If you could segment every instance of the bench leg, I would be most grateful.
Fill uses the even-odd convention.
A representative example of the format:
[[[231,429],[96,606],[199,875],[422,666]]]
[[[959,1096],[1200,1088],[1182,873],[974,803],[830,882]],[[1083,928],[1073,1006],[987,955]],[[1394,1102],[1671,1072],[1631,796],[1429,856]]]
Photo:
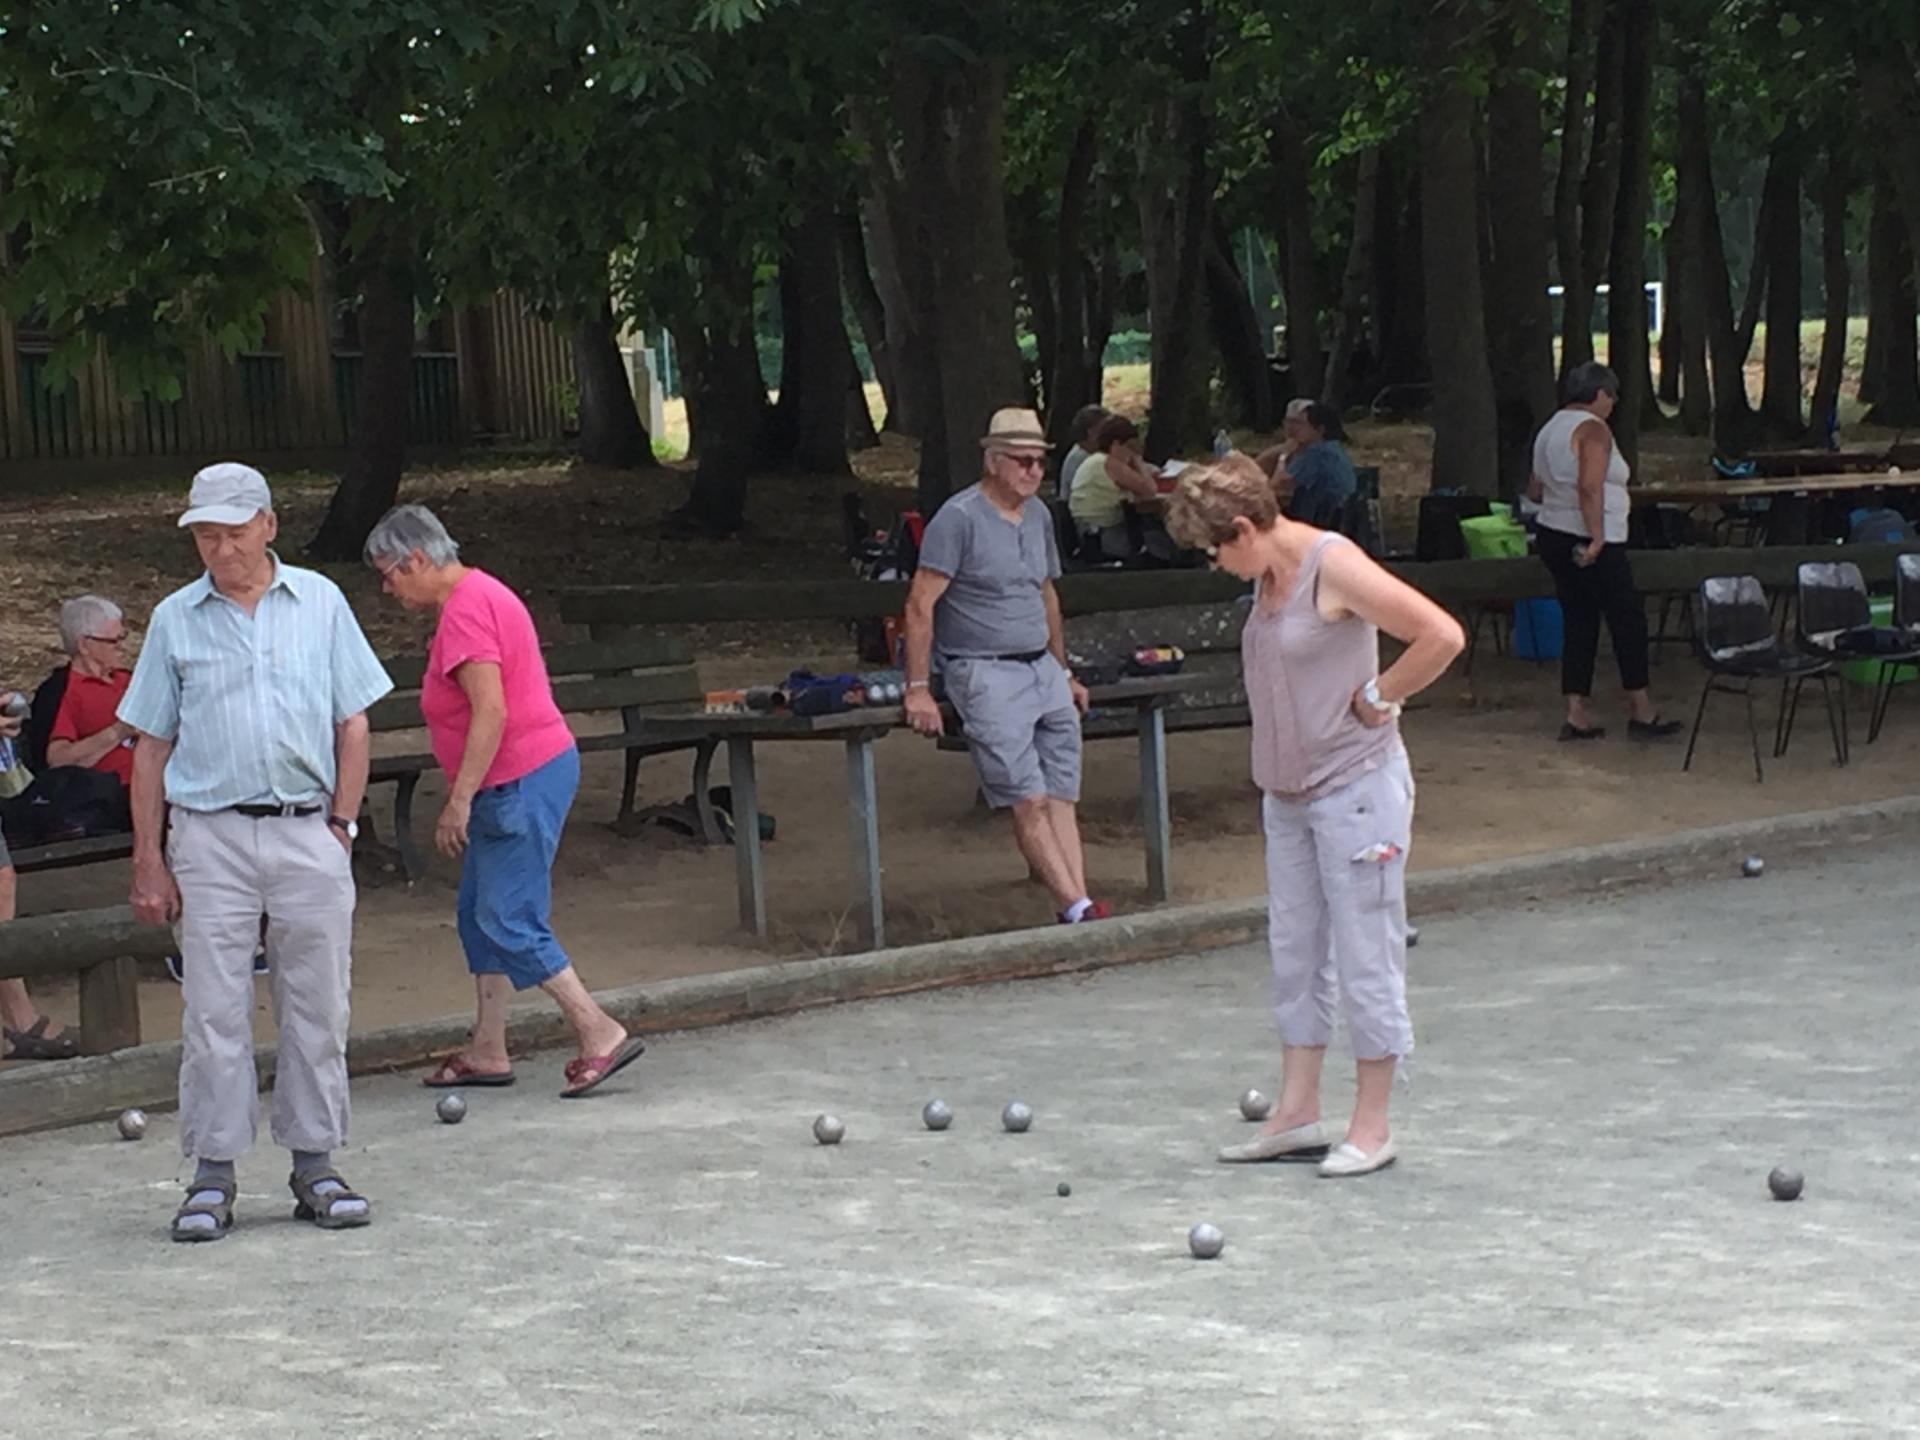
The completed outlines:
[[[1145,834],[1147,887],[1150,900],[1163,904],[1171,898],[1170,869],[1170,813],[1167,783],[1165,709],[1157,704],[1141,707],[1139,714],[1140,803]]]
[[[735,855],[741,925],[757,937],[766,936],[767,928],[758,819],[757,789],[752,739],[741,737],[728,740]]]
[[[140,1045],[141,1035],[136,962],[130,957],[121,957],[91,966],[79,976],[80,1050],[85,1055],[103,1055]]]
[[[856,930],[864,949],[883,948],[885,939],[873,747],[871,738],[849,739],[846,744],[847,794],[855,865],[860,888],[854,907]]]
[[[715,846],[725,843],[725,836],[720,827],[718,816],[711,797],[711,774],[712,764],[718,745],[717,740],[701,740],[696,750],[692,774],[692,787],[701,840],[706,845]]]
[[[410,887],[424,875],[425,862],[411,831],[411,815],[412,803],[419,776],[400,776],[397,781],[394,808],[395,841],[401,855],[404,870]]]
[[[625,821],[632,815],[637,797],[637,782],[643,753],[636,749],[629,749],[624,754],[624,772],[621,799],[616,823]]]

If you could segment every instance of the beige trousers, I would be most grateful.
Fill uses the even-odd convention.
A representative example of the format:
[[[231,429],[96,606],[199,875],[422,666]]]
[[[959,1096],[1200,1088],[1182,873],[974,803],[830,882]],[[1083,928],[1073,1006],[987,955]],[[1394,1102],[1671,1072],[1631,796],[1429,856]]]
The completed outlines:
[[[250,818],[231,811],[206,813],[171,809],[167,860],[181,892],[182,912],[177,931],[183,963],[182,1067],[178,1079],[182,1152],[191,1158],[231,1161],[245,1153],[256,1139],[258,1087],[253,1042],[254,961],[263,915],[270,917],[267,938],[270,995],[278,1036],[271,1125],[274,1142],[291,1150],[326,1151],[345,1144],[349,1107],[345,1051],[349,1023],[350,949],[355,893],[349,854],[328,824],[325,807],[309,817]]]

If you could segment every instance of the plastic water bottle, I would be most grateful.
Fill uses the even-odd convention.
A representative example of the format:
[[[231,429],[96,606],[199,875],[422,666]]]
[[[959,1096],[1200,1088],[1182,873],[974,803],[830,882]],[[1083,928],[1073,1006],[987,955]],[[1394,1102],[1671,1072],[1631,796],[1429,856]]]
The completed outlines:
[[[1212,441],[1212,453],[1215,459],[1223,458],[1230,454],[1233,448],[1231,439],[1228,433],[1224,428],[1219,428],[1214,434]]]

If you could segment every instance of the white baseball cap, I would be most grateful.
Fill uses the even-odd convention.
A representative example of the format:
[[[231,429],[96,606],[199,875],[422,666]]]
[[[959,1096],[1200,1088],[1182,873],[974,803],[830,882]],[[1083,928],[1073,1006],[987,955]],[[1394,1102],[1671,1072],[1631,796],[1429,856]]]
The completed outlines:
[[[259,513],[272,508],[271,492],[264,477],[257,469],[235,462],[222,462],[203,468],[194,477],[190,492],[189,507],[177,523],[183,528],[196,524],[242,525],[248,523]]]

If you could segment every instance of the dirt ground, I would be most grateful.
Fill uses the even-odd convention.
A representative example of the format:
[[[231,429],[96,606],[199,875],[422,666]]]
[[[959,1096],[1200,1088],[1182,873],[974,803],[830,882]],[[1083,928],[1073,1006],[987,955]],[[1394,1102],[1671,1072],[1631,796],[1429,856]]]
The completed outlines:
[[[1865,692],[1854,694],[1855,763],[1837,771],[1815,701],[1804,707],[1791,754],[1753,782],[1738,700],[1716,700],[1693,772],[1680,772],[1682,743],[1630,744],[1617,709],[1605,742],[1559,745],[1556,669],[1482,653],[1470,683],[1457,665],[1407,716],[1406,732],[1420,786],[1414,865],[1445,866],[1840,804],[1911,790],[1920,774],[1920,706],[1903,693],[1879,743],[1864,745]],[[839,747],[776,745],[761,748],[762,805],[779,826],[766,854],[771,938],[755,945],[737,929],[732,856],[659,831],[626,839],[607,828],[618,803],[619,757],[592,756],[556,877],[558,930],[595,987],[848,949],[853,886]],[[439,510],[472,559],[523,589],[548,637],[561,636],[551,586],[584,582],[842,574],[838,483],[789,476],[758,479],[749,501],[755,528],[728,543],[665,538],[661,520],[684,497],[685,474],[673,468],[634,478],[551,466],[420,472],[406,492]],[[160,492],[123,487],[0,496],[0,684],[33,685],[47,669],[58,601],[88,588],[114,596],[137,624],[154,602],[192,573],[191,549],[173,525],[186,476],[155,475]],[[1046,894],[1028,881],[1002,820],[977,807],[968,760],[902,732],[877,747],[889,939],[898,944],[1047,923]],[[356,954],[355,1025],[364,1029],[461,1010],[472,995],[452,925],[454,868],[441,859],[414,890],[376,873],[363,888]],[[1257,894],[1263,875],[1244,731],[1170,741],[1176,902]],[[1133,744],[1109,740],[1089,747],[1084,822],[1093,888],[1123,911],[1146,903]],[[691,635],[710,689],[779,678],[797,666],[845,668],[852,660],[845,633],[830,625],[700,627]],[[1406,533],[1426,477],[1431,435],[1421,426],[1361,425],[1354,436],[1355,461],[1381,465],[1390,529]],[[22,877],[21,908],[27,914],[123,901],[124,865]],[[425,629],[380,596],[368,571],[330,566],[382,651],[421,645]],[[893,440],[858,459],[859,482],[876,523],[911,500],[912,448]],[[275,476],[291,555],[318,521],[328,477]],[[1654,690],[1669,712],[1691,719],[1700,675],[1683,646],[1658,654]],[[663,756],[642,766],[642,803],[677,801],[690,790],[686,759]],[[1644,468],[1697,475],[1705,466],[1701,443],[1656,437]],[[157,976],[144,993],[148,1038],[177,1034],[178,989]],[[424,839],[442,791],[425,783],[414,823]],[[51,987],[44,1002],[61,1019],[74,1018],[73,987]]]

